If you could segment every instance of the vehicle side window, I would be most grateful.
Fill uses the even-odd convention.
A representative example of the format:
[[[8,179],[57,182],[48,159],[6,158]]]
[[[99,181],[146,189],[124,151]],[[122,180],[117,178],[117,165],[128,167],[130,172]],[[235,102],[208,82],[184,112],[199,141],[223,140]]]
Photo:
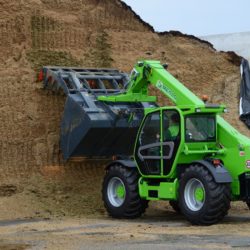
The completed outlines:
[[[148,114],[145,120],[139,136],[139,139],[137,143],[137,162],[139,166],[140,164],[140,170],[145,174],[160,174],[161,168],[161,155],[160,130],[161,132],[160,125],[160,112],[159,111],[152,113]]]
[[[147,116],[142,129],[141,132],[139,140],[140,142],[140,146],[141,146],[157,142],[161,141],[160,140],[160,114],[158,111]]]
[[[191,115],[186,117],[185,121],[186,129],[185,134],[185,138],[186,142],[194,142],[211,141],[215,141],[216,139],[216,128],[215,117],[211,115]]]
[[[178,112],[174,110],[165,110],[163,113],[163,141],[172,141],[176,140],[177,137],[179,137],[180,131],[180,116]]]

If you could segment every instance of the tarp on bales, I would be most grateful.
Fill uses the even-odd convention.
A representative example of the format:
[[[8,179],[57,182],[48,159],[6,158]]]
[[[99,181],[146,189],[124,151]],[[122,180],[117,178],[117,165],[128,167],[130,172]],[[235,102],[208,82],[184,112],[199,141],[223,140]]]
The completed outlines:
[[[250,129],[250,73],[249,64],[247,60],[243,58],[241,64],[240,68],[241,72],[241,77],[240,96],[240,105],[239,110],[240,108],[240,118]]]

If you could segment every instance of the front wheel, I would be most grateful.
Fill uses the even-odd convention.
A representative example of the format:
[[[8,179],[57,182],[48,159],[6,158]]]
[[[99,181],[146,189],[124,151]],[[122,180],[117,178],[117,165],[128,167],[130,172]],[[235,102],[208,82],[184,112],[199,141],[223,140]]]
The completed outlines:
[[[108,169],[106,174],[104,178],[102,190],[102,198],[104,202],[104,205],[107,211],[112,217],[119,218],[135,218],[141,216],[145,211],[148,205],[148,201],[141,199],[139,195],[138,184],[139,175],[138,174],[137,169],[132,169],[126,168],[120,165],[113,165]]]
[[[230,188],[229,184],[223,183],[216,183],[211,175],[208,170],[201,165],[196,164],[188,167],[182,175],[180,182],[179,195],[179,206],[182,212],[185,216],[192,224],[201,225],[210,225],[216,223],[224,218],[228,211],[230,207]]]
[[[178,201],[172,200],[170,200],[169,203],[173,210],[178,213],[181,213],[181,209],[180,209]]]

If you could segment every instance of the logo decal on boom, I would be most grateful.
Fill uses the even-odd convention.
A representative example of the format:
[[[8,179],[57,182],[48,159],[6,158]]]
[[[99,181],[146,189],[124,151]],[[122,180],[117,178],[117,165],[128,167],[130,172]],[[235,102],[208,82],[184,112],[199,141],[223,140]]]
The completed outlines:
[[[177,100],[175,93],[161,82],[159,79],[156,84],[156,87],[168,96],[173,99],[174,102],[176,102],[176,98]]]

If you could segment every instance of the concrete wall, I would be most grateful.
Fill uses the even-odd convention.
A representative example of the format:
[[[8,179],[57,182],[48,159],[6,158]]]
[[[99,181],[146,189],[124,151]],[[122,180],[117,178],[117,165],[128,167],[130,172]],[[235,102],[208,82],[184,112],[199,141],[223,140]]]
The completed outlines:
[[[235,33],[227,34],[213,35],[200,37],[201,39],[206,40],[213,44],[215,49],[225,51],[234,51],[241,56],[242,56],[250,61],[250,32],[243,32],[241,33]]]

